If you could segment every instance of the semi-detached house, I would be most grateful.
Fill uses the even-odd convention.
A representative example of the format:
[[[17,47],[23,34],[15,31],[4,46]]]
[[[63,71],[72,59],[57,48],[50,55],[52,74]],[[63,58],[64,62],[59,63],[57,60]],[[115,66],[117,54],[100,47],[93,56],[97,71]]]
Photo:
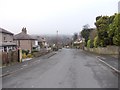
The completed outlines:
[[[0,28],[0,52],[7,52],[11,51],[16,50],[16,43],[13,42],[13,36],[14,34],[2,28]]]
[[[14,36],[14,40],[19,48],[23,50],[29,50],[31,52],[33,48],[33,47],[35,44],[36,39],[34,39],[34,38],[27,34],[27,32],[26,28],[22,28],[22,32],[17,34]]]

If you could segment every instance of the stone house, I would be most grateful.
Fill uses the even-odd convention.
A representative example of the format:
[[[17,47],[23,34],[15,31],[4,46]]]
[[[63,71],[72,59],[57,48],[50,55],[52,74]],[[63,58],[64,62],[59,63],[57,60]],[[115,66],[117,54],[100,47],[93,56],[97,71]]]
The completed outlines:
[[[35,43],[36,39],[35,39],[31,36],[28,34],[27,35],[27,31],[26,28],[22,28],[22,32],[15,35],[14,37],[14,41],[17,45],[17,47],[23,50],[29,50],[31,52],[33,48],[34,45],[35,47]]]
[[[8,52],[14,50],[16,50],[16,43],[13,42],[13,36],[14,34],[2,28],[0,28],[0,51],[3,52]]]
[[[48,48],[49,44],[47,43],[46,38],[38,36],[36,37],[38,41],[38,46],[39,44],[40,48]]]

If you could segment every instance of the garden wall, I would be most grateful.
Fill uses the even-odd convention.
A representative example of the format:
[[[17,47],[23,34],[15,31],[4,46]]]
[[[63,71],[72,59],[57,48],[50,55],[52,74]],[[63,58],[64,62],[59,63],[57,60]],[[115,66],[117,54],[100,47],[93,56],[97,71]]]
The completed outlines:
[[[104,47],[92,48],[86,48],[85,46],[85,50],[88,51],[99,54],[106,54],[115,55],[119,55],[120,50],[118,46],[106,46],[108,47]]]
[[[52,51],[42,50],[38,52],[34,52],[33,55],[35,57],[39,57],[48,53]]]
[[[2,54],[2,60],[0,60],[0,63],[1,61],[2,65],[6,65],[10,64],[14,62],[18,62],[19,60],[18,51],[12,51],[8,53],[6,52],[2,52],[1,56]]]

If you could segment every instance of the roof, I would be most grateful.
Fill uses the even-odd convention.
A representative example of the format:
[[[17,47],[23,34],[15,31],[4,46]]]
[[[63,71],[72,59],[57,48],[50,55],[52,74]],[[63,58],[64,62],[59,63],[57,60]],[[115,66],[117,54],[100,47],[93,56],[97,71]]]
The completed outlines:
[[[14,40],[36,40],[36,39],[27,34],[23,32],[22,32],[18,34],[17,34],[14,36]]]
[[[46,39],[42,37],[39,37],[37,38],[38,42],[46,42]]]
[[[31,36],[34,38],[39,42],[46,42],[46,39],[44,37],[38,36]]]
[[[11,42],[7,42],[6,44],[6,42],[2,42],[2,44],[0,41],[0,46],[16,46],[16,43]]]
[[[14,34],[2,28],[0,28],[0,33],[11,34],[9,35],[14,35]]]

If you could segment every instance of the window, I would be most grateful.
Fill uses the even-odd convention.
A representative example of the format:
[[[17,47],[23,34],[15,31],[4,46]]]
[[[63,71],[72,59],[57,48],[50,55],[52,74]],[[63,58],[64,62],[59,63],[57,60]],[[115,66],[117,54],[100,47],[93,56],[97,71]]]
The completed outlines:
[[[4,42],[6,39],[6,37],[4,37]]]

